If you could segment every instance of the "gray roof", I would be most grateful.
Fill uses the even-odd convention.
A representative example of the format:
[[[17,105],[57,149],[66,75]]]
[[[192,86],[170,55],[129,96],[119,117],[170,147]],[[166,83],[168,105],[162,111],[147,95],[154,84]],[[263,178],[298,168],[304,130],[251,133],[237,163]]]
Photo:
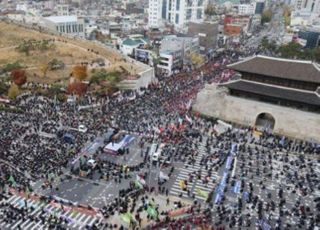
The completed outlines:
[[[60,23],[73,22],[77,22],[77,16],[72,15],[70,16],[52,16],[44,18],[55,23]]]
[[[311,91],[299,90],[291,88],[282,87],[271,85],[243,80],[239,80],[226,83],[220,85],[224,86],[232,90],[237,90],[251,93],[259,95],[267,96],[278,99],[283,99],[291,101],[299,102],[304,104],[320,106],[320,97],[315,92]]]
[[[308,61],[301,61],[288,59],[276,58],[257,55],[232,64],[228,65],[228,68],[232,69],[239,72],[245,72],[263,75],[281,78],[286,79],[309,82],[320,83],[320,66],[314,62]]]

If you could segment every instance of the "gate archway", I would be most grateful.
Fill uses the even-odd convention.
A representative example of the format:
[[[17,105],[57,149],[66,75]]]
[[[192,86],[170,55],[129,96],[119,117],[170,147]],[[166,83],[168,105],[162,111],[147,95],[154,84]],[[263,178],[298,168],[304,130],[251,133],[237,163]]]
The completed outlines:
[[[273,131],[275,124],[275,118],[269,113],[261,113],[256,117],[255,126],[258,131],[260,131],[273,132]]]

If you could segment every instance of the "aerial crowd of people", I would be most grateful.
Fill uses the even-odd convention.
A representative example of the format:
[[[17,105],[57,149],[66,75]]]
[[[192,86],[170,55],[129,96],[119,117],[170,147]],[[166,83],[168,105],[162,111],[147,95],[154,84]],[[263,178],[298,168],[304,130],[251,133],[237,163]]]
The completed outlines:
[[[191,228],[198,225],[219,229],[233,229],[236,225],[248,227],[256,225],[263,229],[311,229],[320,224],[320,204],[316,194],[320,190],[318,173],[320,148],[316,143],[296,141],[266,133],[256,138],[252,129],[248,127],[233,128],[218,136],[214,130],[215,120],[209,120],[191,112],[192,103],[198,93],[206,83],[222,83],[235,77],[234,72],[226,69],[226,65],[237,60],[239,56],[236,52],[227,51],[198,69],[191,71],[183,70],[172,76],[158,76],[158,81],[153,83],[148,88],[137,91],[125,92],[106,98],[98,98],[91,95],[85,96],[77,105],[72,105],[34,94],[21,95],[12,105],[19,109],[21,113],[0,112],[0,191],[6,191],[8,187],[14,187],[18,190],[32,192],[32,182],[41,179],[46,179],[49,185],[52,175],[62,175],[63,168],[67,168],[85,144],[111,127],[141,136],[146,144],[150,144],[156,140],[172,147],[168,153],[171,158],[185,163],[183,167],[193,168],[199,155],[202,169],[195,169],[188,177],[181,189],[180,198],[195,199],[195,191],[190,190],[188,184],[197,180],[205,186],[213,184],[212,192],[205,201],[207,208],[204,204],[195,217],[183,220],[170,219],[164,212],[164,217],[155,219],[148,227],[155,229],[162,227],[173,229]],[[12,222],[19,218],[33,218],[23,207],[17,208],[3,204],[0,209],[5,209],[0,216],[1,220]],[[126,172],[121,165],[110,162],[98,164],[98,168],[108,179],[111,175],[118,183]],[[115,210],[126,210],[127,198],[117,200],[100,210],[106,219],[116,214]],[[74,139],[72,147],[59,136],[58,132],[71,134]],[[80,105],[99,104],[99,107],[88,110],[77,110]],[[129,169],[137,172],[146,165],[148,160],[146,156],[141,164]],[[81,125],[86,126],[88,132],[80,132],[76,129]],[[199,145],[205,145],[205,154],[199,152]],[[101,229],[102,224],[92,225],[92,229]],[[134,194],[134,199],[138,199],[146,193]],[[132,184],[123,194],[134,191]],[[227,175],[222,178],[214,178],[213,174]],[[239,186],[239,191],[232,191],[235,186]],[[137,212],[135,205],[132,211]],[[109,226],[106,221],[104,227]],[[165,195],[170,196],[166,190]],[[62,223],[57,220],[57,225]]]

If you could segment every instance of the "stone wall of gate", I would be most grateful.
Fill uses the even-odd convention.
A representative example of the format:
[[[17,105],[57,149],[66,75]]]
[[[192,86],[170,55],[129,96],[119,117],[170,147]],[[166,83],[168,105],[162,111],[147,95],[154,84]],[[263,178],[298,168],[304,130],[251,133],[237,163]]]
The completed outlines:
[[[317,113],[307,112],[292,108],[280,106],[248,99],[241,98],[229,95],[226,89],[219,87],[219,88],[215,85],[206,85],[206,87],[199,93],[193,106],[193,110],[205,115],[215,117],[223,120],[248,126],[254,126],[256,121],[257,116],[261,113],[270,113],[275,119],[274,133],[298,139],[320,142],[320,114]]]

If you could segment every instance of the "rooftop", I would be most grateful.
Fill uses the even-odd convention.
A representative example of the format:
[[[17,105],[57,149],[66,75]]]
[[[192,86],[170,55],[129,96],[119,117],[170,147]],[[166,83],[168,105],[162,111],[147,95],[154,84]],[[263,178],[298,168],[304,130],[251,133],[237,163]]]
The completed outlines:
[[[48,17],[46,17],[44,18],[55,23],[73,22],[77,22],[77,16],[52,16]]]
[[[257,74],[293,80],[317,83],[320,83],[320,66],[314,62],[288,59],[270,57],[258,55],[259,56],[254,56],[232,64],[228,65],[228,68],[232,69],[239,72],[244,72]]]
[[[125,38],[127,39],[123,40],[122,44],[124,45],[131,46],[136,46],[140,44],[146,44],[148,43],[147,39],[143,38],[132,39],[130,38]]]
[[[320,106],[320,97],[314,92],[283,87],[254,82],[243,80],[238,80],[227,83],[221,84],[221,86],[224,86],[230,89],[236,90],[243,91],[259,95],[271,97],[277,99],[285,99],[285,100],[298,102],[310,105]]]

